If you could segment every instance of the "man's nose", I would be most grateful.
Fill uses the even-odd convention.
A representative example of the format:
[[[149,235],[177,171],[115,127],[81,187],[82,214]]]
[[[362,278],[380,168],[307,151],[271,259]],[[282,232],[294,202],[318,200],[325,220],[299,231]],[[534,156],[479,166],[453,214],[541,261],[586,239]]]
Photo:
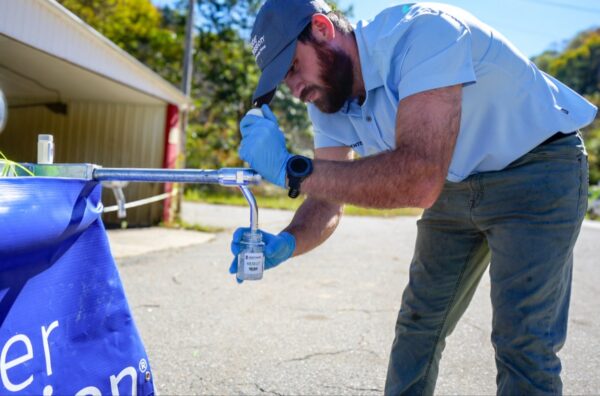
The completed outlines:
[[[299,98],[303,88],[303,85],[301,79],[296,74],[285,79],[285,82],[294,97]]]

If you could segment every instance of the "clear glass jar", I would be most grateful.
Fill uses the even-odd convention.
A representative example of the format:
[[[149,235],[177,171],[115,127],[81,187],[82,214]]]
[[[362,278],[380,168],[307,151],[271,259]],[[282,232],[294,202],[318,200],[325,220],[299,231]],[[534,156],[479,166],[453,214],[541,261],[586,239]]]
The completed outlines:
[[[245,232],[240,243],[242,247],[238,256],[238,263],[237,278],[241,280],[259,280],[263,278],[264,264],[264,249],[265,245],[262,239],[262,234],[258,232]]]

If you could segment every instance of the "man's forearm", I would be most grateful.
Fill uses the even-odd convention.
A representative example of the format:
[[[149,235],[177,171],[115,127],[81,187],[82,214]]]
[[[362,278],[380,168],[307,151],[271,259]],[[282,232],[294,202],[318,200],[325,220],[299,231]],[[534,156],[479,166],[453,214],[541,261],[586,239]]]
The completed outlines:
[[[313,249],[325,241],[335,231],[343,212],[343,206],[338,204],[320,200],[315,198],[308,197],[296,212],[295,216],[290,224],[284,231],[291,233],[296,239],[296,248],[294,252],[294,256],[300,255]]]
[[[314,173],[302,183],[302,191],[312,197],[335,202],[354,204],[360,206],[382,208],[411,207],[425,207],[431,204],[438,194],[439,185],[444,183],[439,179],[448,169],[439,169],[439,163],[428,161],[422,158],[420,153],[400,147],[395,150],[351,162],[314,160]]]

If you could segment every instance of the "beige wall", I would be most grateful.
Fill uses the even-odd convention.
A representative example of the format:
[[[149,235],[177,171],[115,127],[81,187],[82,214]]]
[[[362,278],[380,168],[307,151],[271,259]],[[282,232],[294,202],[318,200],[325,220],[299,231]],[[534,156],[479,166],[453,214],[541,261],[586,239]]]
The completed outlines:
[[[7,127],[0,135],[0,150],[10,159],[21,162],[35,162],[37,158],[37,135],[43,133],[54,134],[55,148],[55,163],[92,163],[107,167],[124,167],[161,168],[163,164],[166,105],[142,105],[84,102],[69,102],[67,116],[54,114],[44,107],[9,109]],[[157,203],[127,210],[127,220],[130,225],[147,225],[154,224],[160,220],[162,215],[162,203]],[[124,192],[128,202],[159,194],[164,191],[162,183],[130,183]],[[105,206],[115,205],[115,201],[111,190],[105,189],[103,193],[103,202]],[[108,214],[103,217],[106,224],[114,224],[119,223],[115,214]]]

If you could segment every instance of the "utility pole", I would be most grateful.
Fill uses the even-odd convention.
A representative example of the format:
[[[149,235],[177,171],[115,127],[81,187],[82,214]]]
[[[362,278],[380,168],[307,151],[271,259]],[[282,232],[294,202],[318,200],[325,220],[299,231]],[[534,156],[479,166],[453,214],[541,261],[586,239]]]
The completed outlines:
[[[192,51],[193,45],[194,12],[195,0],[188,0],[186,28],[185,43],[184,51],[182,85],[181,90],[190,101],[192,81],[193,57]],[[187,105],[182,114],[180,126],[180,134],[179,139],[180,141],[179,168],[185,168],[186,164],[185,151],[186,153],[187,130],[189,114],[190,109]],[[176,205],[174,217],[180,216],[184,191],[183,184],[175,185],[176,192]]]
[[[191,92],[192,72],[193,58],[192,54],[193,42],[194,12],[195,0],[188,0],[188,8],[186,26],[185,46],[183,68],[182,91],[189,99]],[[181,126],[181,153],[185,153],[186,143],[186,132],[188,120],[188,114],[189,110],[185,110],[183,114]]]

